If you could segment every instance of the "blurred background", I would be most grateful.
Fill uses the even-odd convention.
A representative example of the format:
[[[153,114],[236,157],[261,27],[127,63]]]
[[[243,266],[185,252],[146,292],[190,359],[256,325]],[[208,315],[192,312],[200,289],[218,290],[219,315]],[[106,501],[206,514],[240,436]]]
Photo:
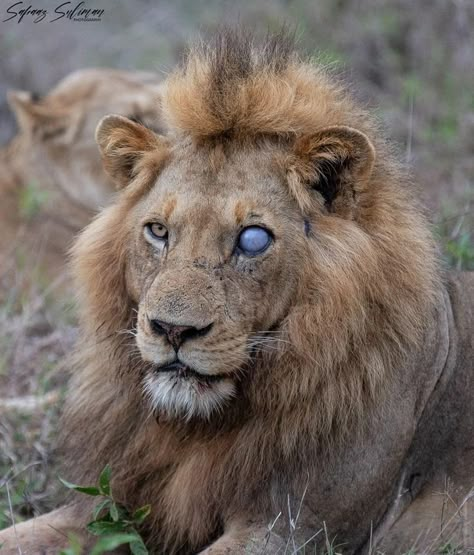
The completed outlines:
[[[351,87],[358,99],[381,118],[388,136],[397,142],[402,158],[409,164],[440,241],[447,265],[460,269],[474,269],[474,249],[472,241],[474,194],[474,0],[172,0],[87,0],[87,7],[105,10],[98,22],[55,21],[34,23],[32,16],[5,22],[7,9],[15,0],[0,0],[0,143],[6,145],[16,132],[16,122],[6,102],[7,89],[21,89],[43,95],[71,71],[90,66],[149,71],[165,76],[181,56],[185,46],[199,34],[207,34],[221,24],[238,23],[262,36],[284,24],[295,30],[301,50],[325,64]],[[56,434],[58,402],[66,386],[63,364],[75,338],[75,316],[70,302],[59,302],[49,288],[29,281],[29,290],[21,289],[1,307],[0,320],[0,527],[10,525],[12,514],[19,520],[54,505],[58,484],[54,477],[55,459],[50,447]],[[47,8],[52,12],[62,1],[30,0],[17,7]],[[1,397],[20,400],[7,410],[2,410]],[[12,501],[12,510],[7,502],[7,488]]]
[[[35,24],[29,16],[18,23],[11,21],[0,24],[0,141],[4,143],[14,134],[15,124],[5,99],[7,89],[22,89],[44,94],[69,72],[84,67],[104,67],[154,71],[165,74],[179,59],[183,49],[196,35],[209,32],[219,24],[237,22],[261,35],[278,28],[284,23],[295,30],[302,50],[316,56],[350,84],[358,97],[380,115],[391,137],[399,143],[423,188],[427,202],[432,209],[439,210],[445,200],[464,199],[474,174],[474,2],[470,0],[261,0],[257,1],[215,0],[115,0],[111,2],[96,0],[87,2],[88,7],[105,9],[101,21],[85,23],[61,19],[53,23],[41,22]],[[22,7],[49,7],[51,13],[60,1],[24,2]],[[3,13],[15,0],[2,0]]]

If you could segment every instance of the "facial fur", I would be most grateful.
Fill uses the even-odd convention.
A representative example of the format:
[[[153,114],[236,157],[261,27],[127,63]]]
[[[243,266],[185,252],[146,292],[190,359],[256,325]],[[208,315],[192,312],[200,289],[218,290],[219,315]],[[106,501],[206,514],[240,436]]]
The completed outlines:
[[[287,314],[289,305],[296,293],[300,269],[298,262],[305,250],[304,222],[296,203],[289,198],[283,175],[276,162],[276,149],[262,146],[257,153],[243,147],[220,153],[222,159],[217,169],[211,166],[216,153],[213,148],[200,149],[186,141],[175,147],[169,161],[147,194],[133,209],[128,286],[138,307],[136,341],[141,357],[151,365],[144,380],[144,388],[153,408],[173,416],[209,418],[226,407],[239,393],[239,383],[243,373],[252,373],[252,360],[257,350],[275,348],[278,344],[277,328]],[[264,228],[272,239],[265,252],[254,255],[244,254],[238,247],[240,233],[248,227]],[[191,336],[176,350],[164,334],[157,334],[153,326],[154,320],[209,331]],[[157,221],[168,230],[167,242],[150,239],[146,225]],[[159,370],[178,361],[193,371]],[[279,303],[271,302],[276,295]]]

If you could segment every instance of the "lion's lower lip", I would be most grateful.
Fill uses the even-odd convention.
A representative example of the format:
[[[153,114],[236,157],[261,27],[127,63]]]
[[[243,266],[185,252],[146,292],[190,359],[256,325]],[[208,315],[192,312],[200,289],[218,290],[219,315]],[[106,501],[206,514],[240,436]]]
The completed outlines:
[[[221,375],[213,375],[203,374],[180,362],[178,361],[162,366],[156,367],[155,371],[158,373],[167,372],[172,372],[178,377],[182,379],[196,379],[202,382],[207,383],[215,382],[223,379],[229,376]]]

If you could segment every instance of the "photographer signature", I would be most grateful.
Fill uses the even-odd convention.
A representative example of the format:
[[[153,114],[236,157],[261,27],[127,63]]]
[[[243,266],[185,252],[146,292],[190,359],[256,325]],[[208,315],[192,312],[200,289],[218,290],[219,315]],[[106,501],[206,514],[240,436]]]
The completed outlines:
[[[89,8],[84,1],[74,4],[70,1],[63,2],[55,7],[54,11],[50,14],[47,8],[33,8],[31,4],[27,6],[24,2],[18,1],[7,7],[6,11],[7,17],[1,22],[14,21],[20,23],[24,20],[30,19],[34,23],[38,23],[43,21],[54,22],[64,19],[83,22],[96,21],[101,21],[101,18],[104,13],[104,9]]]

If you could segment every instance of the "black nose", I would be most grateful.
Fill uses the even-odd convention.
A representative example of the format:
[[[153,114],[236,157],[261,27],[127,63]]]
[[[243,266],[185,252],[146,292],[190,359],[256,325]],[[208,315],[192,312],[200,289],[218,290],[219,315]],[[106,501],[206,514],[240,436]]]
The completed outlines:
[[[159,320],[150,320],[150,325],[153,332],[158,335],[165,335],[176,352],[178,351],[180,347],[186,340],[206,335],[210,330],[212,326],[212,323],[200,329],[193,326],[176,325]]]

